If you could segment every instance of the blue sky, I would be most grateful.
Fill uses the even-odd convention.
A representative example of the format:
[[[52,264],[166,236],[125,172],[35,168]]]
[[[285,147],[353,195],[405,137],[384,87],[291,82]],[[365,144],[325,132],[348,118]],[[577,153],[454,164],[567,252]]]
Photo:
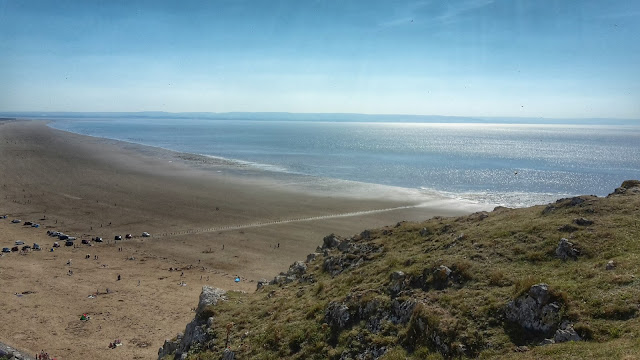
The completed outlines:
[[[137,111],[204,112],[255,111],[322,112],[486,116],[640,118],[640,1],[564,0],[451,0],[414,1],[296,0],[245,1],[241,0],[177,1],[36,1],[0,0],[0,111]]]

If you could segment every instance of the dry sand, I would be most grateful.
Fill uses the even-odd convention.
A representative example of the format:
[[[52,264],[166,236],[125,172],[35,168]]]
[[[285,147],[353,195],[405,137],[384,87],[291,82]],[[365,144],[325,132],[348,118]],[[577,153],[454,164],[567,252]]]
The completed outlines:
[[[337,194],[331,192],[331,182],[318,192],[302,177],[283,180],[249,169],[238,169],[221,161],[126,143],[72,134],[52,129],[40,121],[0,121],[0,215],[8,214],[9,218],[0,220],[0,247],[11,246],[17,240],[40,244],[44,250],[25,254],[11,253],[0,257],[0,341],[34,354],[42,349],[62,359],[154,359],[164,339],[174,337],[191,320],[202,286],[206,284],[229,290],[253,291],[257,279],[271,278],[297,260],[303,259],[321,243],[324,235],[332,233],[348,236],[369,228],[391,224],[403,220],[423,220],[436,215],[458,215],[469,211],[450,202],[434,202],[418,207],[424,200],[368,187],[351,184]],[[46,235],[47,230],[62,231],[79,239],[101,236],[106,242],[60,248],[49,252],[54,239]],[[40,229],[10,222],[13,218],[40,223]],[[124,345],[114,350],[108,349],[108,343],[118,337]],[[135,238],[115,243],[113,237],[133,233]],[[79,320],[84,312],[92,318],[87,323]],[[144,230],[152,233],[152,238],[139,237]],[[239,284],[232,281],[237,274],[243,279]]]

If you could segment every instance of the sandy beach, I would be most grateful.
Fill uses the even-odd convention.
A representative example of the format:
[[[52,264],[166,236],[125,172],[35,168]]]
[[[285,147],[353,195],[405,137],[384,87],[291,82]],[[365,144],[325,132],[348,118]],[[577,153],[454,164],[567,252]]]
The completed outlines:
[[[369,228],[393,224],[401,220],[418,221],[437,215],[459,215],[470,210],[442,200],[430,202],[391,191],[347,190],[331,192],[331,183],[317,192],[301,178],[296,181],[270,178],[268,174],[248,169],[239,170],[222,161],[127,143],[73,134],[51,129],[43,121],[0,121],[0,215],[8,214],[8,218],[0,220],[0,247],[11,247],[18,240],[42,245],[43,250],[24,254],[10,253],[0,257],[0,307],[3,311],[0,329],[0,341],[33,354],[43,349],[59,359],[154,359],[163,341],[181,331],[191,318],[202,286],[206,284],[229,290],[254,291],[258,278],[270,279],[295,261],[303,259],[322,243],[322,236],[332,233],[348,236]],[[49,252],[55,239],[46,235],[47,230],[61,231],[77,238],[75,247],[62,247]],[[104,238],[104,243],[80,244],[80,239]],[[109,342],[119,338],[124,346],[108,349]],[[115,242],[114,235],[133,234],[133,238]],[[23,225],[24,221],[39,223],[39,228]],[[91,316],[89,321],[79,320],[83,312]],[[145,231],[153,236],[146,238],[140,235]],[[20,219],[23,223],[13,224],[12,219]]]

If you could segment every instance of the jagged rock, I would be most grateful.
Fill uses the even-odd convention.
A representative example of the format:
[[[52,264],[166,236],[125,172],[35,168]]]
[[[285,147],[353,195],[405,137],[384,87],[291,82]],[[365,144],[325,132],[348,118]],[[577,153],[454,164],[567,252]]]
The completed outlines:
[[[614,270],[616,267],[615,261],[611,260],[606,264],[606,270]]]
[[[577,218],[573,220],[573,223],[580,226],[589,226],[593,224],[593,221],[589,220],[585,218]]]
[[[306,264],[302,261],[297,261],[291,265],[289,269],[286,273],[281,273],[277,276],[271,281],[270,280],[269,285],[290,283],[297,280],[302,281],[306,278],[303,277],[307,270]]]
[[[323,271],[330,273],[333,277],[348,269],[359,266],[362,262],[370,259],[373,254],[381,252],[382,248],[374,243],[368,242],[363,242],[357,243],[349,240],[345,240],[349,245],[347,250],[338,255],[330,256],[330,253],[325,249],[326,252],[323,264]]]
[[[368,230],[364,230],[364,231],[360,233],[360,238],[366,240],[370,240],[371,238],[371,232]]]
[[[352,245],[351,241],[345,240],[341,242],[340,243],[337,247],[338,249],[339,250],[343,252],[347,252],[351,249]]]
[[[288,275],[292,275],[301,276],[306,273],[307,269],[307,267],[305,263],[301,261],[296,261],[295,263],[291,265],[287,273]]]
[[[307,263],[309,263],[315,260],[320,254],[317,251],[316,253],[312,253],[307,255],[306,262]]]
[[[555,343],[559,343],[571,341],[580,341],[583,339],[579,335],[574,329],[572,324],[566,321],[564,321],[560,326],[560,327],[556,332],[553,339]]]
[[[485,219],[489,216],[487,212],[485,211],[479,211],[481,212],[476,212],[468,216],[467,219],[470,221],[481,221]]]
[[[450,285],[450,283],[453,271],[448,267],[444,265],[441,265],[433,271],[433,280],[432,285],[437,289],[443,289]]]
[[[566,238],[562,238],[559,243],[555,251],[556,257],[557,257],[565,261],[570,258],[576,260],[580,252],[577,248],[575,248],[573,243],[569,242]]]
[[[225,349],[223,353],[222,360],[234,360],[235,358],[235,353],[229,349]]]
[[[550,335],[554,333],[560,321],[560,313],[561,305],[556,301],[551,301],[552,297],[547,284],[540,283],[532,286],[527,293],[508,303],[505,309],[505,315],[508,321],[516,323],[523,328],[527,330],[545,335]]]
[[[413,300],[409,300],[401,301],[394,299],[391,304],[391,313],[389,317],[390,321],[394,324],[404,324],[408,323],[410,319],[417,304],[417,302]]]
[[[326,236],[323,238],[323,245],[322,249],[329,249],[337,247],[341,242],[341,241],[335,234],[331,234]]]
[[[168,355],[175,354],[174,359],[181,359],[189,350],[193,345],[202,343],[206,341],[208,337],[207,330],[213,323],[213,317],[202,318],[207,306],[215,305],[220,301],[226,300],[226,291],[208,286],[203,286],[195,316],[191,322],[187,324],[184,334],[178,334],[176,340],[166,340],[162,347],[158,351],[158,358],[161,359]]]
[[[589,200],[598,198],[594,196],[576,196],[578,197],[567,198],[563,198],[558,200],[553,204],[548,204],[545,208],[542,213],[545,215],[554,212],[556,209],[568,207],[574,207],[582,204]]]
[[[552,338],[549,338],[545,339],[538,344],[541,346],[550,345],[555,343],[555,342]]]
[[[265,279],[259,279],[257,283],[257,289],[255,290],[260,290],[262,288],[267,285],[269,285],[269,281]]]
[[[342,303],[331,301],[325,311],[325,322],[334,328],[343,329],[350,324],[351,316],[349,312],[349,307]]]
[[[424,237],[432,234],[430,230],[425,227],[423,228],[419,231],[419,234]]]
[[[615,189],[613,193],[608,195],[607,197],[614,196],[614,195],[633,194],[640,194],[640,181],[638,180],[625,180],[620,187]]]
[[[197,309],[195,314],[200,315],[204,311],[207,306],[212,305],[216,305],[220,301],[226,300],[226,291],[218,288],[214,288],[209,286],[203,286],[202,291],[199,297],[199,301]]]
[[[557,228],[559,229],[556,230],[563,232],[573,232],[579,229],[577,227],[567,224],[564,225]]]
[[[388,287],[388,289],[392,296],[396,296],[397,294],[405,289],[405,285],[406,275],[404,272],[400,271],[395,271],[391,273],[390,278],[390,283]]]

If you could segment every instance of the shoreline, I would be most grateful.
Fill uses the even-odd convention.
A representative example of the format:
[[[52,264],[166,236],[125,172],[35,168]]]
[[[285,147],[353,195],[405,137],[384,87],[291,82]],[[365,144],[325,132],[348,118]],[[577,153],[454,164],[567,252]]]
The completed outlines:
[[[25,253],[9,253],[0,257],[0,308],[5,309],[0,341],[18,345],[32,354],[43,349],[62,360],[75,359],[152,358],[165,339],[175,336],[193,316],[192,309],[204,284],[232,291],[255,291],[257,280],[274,276],[313,251],[328,233],[350,236],[361,231],[403,221],[425,220],[434,216],[454,216],[472,212],[453,201],[434,200],[426,205],[403,192],[390,189],[388,193],[364,191],[365,198],[353,190],[362,184],[349,184],[340,189],[350,197],[334,193],[335,184],[328,180],[318,192],[304,191],[313,183],[310,178],[297,189],[291,178],[271,180],[263,173],[247,171],[245,177],[204,164],[180,162],[179,153],[55,130],[37,121],[0,121],[0,213],[10,216],[0,220],[0,245],[4,247],[21,240],[28,244],[39,243],[44,250]],[[55,240],[46,234],[46,230],[59,231],[86,240],[99,235],[105,242],[49,250]],[[10,223],[13,218],[40,223],[38,228]],[[134,233],[134,238],[115,243],[113,236]],[[113,350],[106,346],[117,337],[125,345]],[[92,317],[87,323],[77,319],[84,312]],[[152,234],[149,239],[139,236],[144,230]],[[159,236],[183,231],[190,233]]]

